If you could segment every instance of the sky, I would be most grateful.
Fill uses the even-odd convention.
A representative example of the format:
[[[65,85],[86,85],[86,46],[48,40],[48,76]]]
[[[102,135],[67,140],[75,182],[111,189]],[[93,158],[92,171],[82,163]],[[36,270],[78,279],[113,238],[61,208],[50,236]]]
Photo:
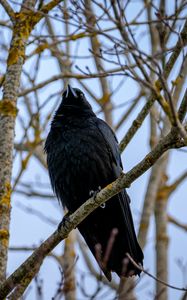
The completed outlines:
[[[57,224],[61,221],[63,212],[56,199],[52,201],[38,198],[29,198],[15,193],[12,198],[11,224],[10,227],[10,246],[31,246],[38,245],[50,235],[57,228],[41,220],[37,216],[26,213],[21,209],[20,204],[36,209],[42,212],[45,216],[56,220]],[[169,254],[168,258],[169,266],[169,283],[173,284],[180,287],[187,284],[187,268],[183,275],[177,263],[179,259],[187,266],[186,252],[187,246],[187,238],[185,232],[169,224],[168,226],[169,242]],[[134,166],[146,155],[149,150],[148,142],[149,132],[149,121],[147,117],[142,126],[128,146],[122,155],[123,162],[125,171],[128,171]],[[128,190],[131,200],[131,206],[136,228],[137,230],[147,185],[147,181],[150,171],[148,171],[135,181]],[[53,258],[47,258],[42,265],[39,276],[44,282],[44,300],[51,299],[60,279],[60,272]],[[184,182],[171,197],[168,204],[168,212],[184,223],[187,221],[186,182]],[[32,157],[27,170],[24,172],[23,182],[32,182],[36,183],[41,187],[41,183],[49,183],[47,171]],[[170,155],[170,162],[168,170],[169,182],[171,182],[185,170],[187,165],[187,157],[185,153],[173,150]],[[154,273],[155,267],[154,221],[152,217],[148,238],[148,243],[144,250],[145,259],[144,264],[145,268]],[[130,80],[126,78],[122,88],[118,90],[113,100],[117,104],[123,103],[134,97],[137,92],[137,86]],[[46,50],[46,59],[41,62],[38,78],[38,83],[58,73],[58,69],[55,60],[49,58]],[[138,299],[153,299],[155,281],[144,275],[140,283],[137,288]],[[17,268],[26,258],[31,252],[17,252],[9,251],[8,273],[9,274]],[[48,96],[61,88],[61,82],[55,82],[41,89],[39,95],[42,103]],[[142,101],[137,107],[126,123],[117,133],[118,141],[122,138],[144,103]],[[127,14],[130,20],[139,11],[140,1],[134,1]],[[80,43],[78,51],[81,55],[88,54],[89,43],[86,38]],[[75,62],[73,68],[75,68],[76,62],[83,70],[87,65],[91,68],[94,68],[93,62],[84,59]],[[36,294],[36,285],[32,283],[26,299],[31,300],[37,299]],[[85,266],[78,247],[77,248],[79,258],[76,266],[77,270],[85,271]],[[173,300],[180,299],[181,292],[169,289],[169,299]],[[90,80],[89,82],[97,96],[101,95],[97,80]],[[23,100],[21,97],[18,101],[19,113],[23,115],[27,124],[26,113],[23,104]],[[16,124],[15,141],[20,141],[22,132],[18,121]],[[86,278],[86,288],[90,293],[90,289],[94,287],[93,279],[88,275]],[[140,39],[140,46],[148,51],[148,40],[146,36]],[[28,71],[32,74],[34,60],[30,59],[25,66]],[[13,172],[13,178],[19,171],[19,161],[17,158],[14,163]],[[114,121],[117,121],[123,110],[117,109],[113,113]],[[117,86],[119,82],[119,78],[110,78],[110,86]],[[78,291],[77,299],[83,300],[88,299]],[[55,250],[56,253],[60,253],[63,246],[63,241]],[[95,112],[98,112],[98,106],[89,99]],[[62,26],[57,21],[55,25],[60,33]],[[72,87],[77,87],[77,82],[71,80]],[[11,38],[8,32],[3,37],[8,40]],[[107,295],[106,300],[113,299],[113,295]],[[72,43],[72,49],[76,50],[76,45]],[[27,52],[33,50],[29,46]],[[49,110],[53,103],[49,103]],[[102,117],[101,113],[98,117]]]

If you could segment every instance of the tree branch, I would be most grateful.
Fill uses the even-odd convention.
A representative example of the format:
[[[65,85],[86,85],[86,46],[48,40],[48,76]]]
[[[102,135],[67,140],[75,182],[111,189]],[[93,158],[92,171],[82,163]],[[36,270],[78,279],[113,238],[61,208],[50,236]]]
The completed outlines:
[[[126,254],[127,256],[134,266],[141,271],[147,275],[152,278],[156,281],[170,288],[177,290],[183,291],[187,291],[187,289],[185,288],[180,288],[169,284],[163,281],[151,274],[146,270],[135,262],[131,256],[127,253]]]
[[[187,224],[184,224],[180,222],[170,215],[168,215],[168,222],[169,222],[174,225],[175,225],[184,230],[187,231]]]
[[[92,212],[98,207],[105,202],[118,193],[123,189],[130,186],[130,184],[134,181],[151,167],[162,154],[169,149],[181,147],[185,144],[178,140],[177,134],[175,129],[172,129],[170,133],[166,137],[162,138],[155,148],[138,164],[126,174],[122,173],[120,177],[100,191],[97,196],[91,198],[74,212],[69,218],[69,222],[66,222],[58,231],[58,229],[44,242],[34,252],[7,280],[0,286],[0,299],[2,299],[8,295],[19,283],[24,277],[25,280],[32,275],[30,273],[32,269],[33,276],[40,267],[44,259],[53,248],[60,242],[67,237],[71,230],[75,228]]]
[[[60,79],[65,79],[65,78],[82,80],[85,79],[89,79],[106,77],[114,75],[125,75],[121,73],[117,73],[121,71],[121,68],[117,68],[115,69],[107,70],[106,72],[89,74],[79,74],[71,73],[69,72],[57,75],[52,76],[51,78],[44,81],[38,84],[33,87],[27,89],[19,93],[19,97],[24,96],[29,93],[37,90],[51,83]]]
[[[156,99],[155,95],[151,95],[150,97],[140,112],[137,117],[133,122],[131,126],[126,134],[122,140],[120,144],[120,151],[123,152],[126,147],[137,131],[141,126],[146,117],[149,113],[152,106]],[[172,54],[169,59],[165,67],[163,75],[164,78],[167,79],[176,61],[179,56],[180,52],[183,47],[187,42],[187,20],[186,22],[180,36]],[[162,87],[161,81],[159,78],[155,83],[156,88],[161,91]],[[182,36],[182,41],[181,39]]]
[[[3,7],[10,18],[12,22],[13,24],[15,20],[15,14],[12,8],[6,0],[0,0],[0,3]]]

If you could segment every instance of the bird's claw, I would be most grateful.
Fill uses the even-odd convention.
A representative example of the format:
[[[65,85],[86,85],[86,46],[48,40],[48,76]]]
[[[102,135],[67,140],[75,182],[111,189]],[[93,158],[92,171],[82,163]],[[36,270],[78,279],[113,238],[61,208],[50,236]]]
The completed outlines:
[[[89,195],[89,196],[94,198],[95,199],[99,191],[100,193],[101,189],[101,186],[99,186],[97,190],[90,190]]]
[[[68,212],[69,213],[65,214],[62,220],[59,224],[58,227],[58,231],[60,231],[62,227],[66,227],[67,225],[70,221],[70,213]]]
[[[96,191],[92,190],[89,192],[89,196],[94,197],[94,201],[96,197],[99,191],[100,192],[101,191],[101,187],[100,185]],[[104,207],[105,209],[106,204],[104,203],[99,206],[103,209]]]

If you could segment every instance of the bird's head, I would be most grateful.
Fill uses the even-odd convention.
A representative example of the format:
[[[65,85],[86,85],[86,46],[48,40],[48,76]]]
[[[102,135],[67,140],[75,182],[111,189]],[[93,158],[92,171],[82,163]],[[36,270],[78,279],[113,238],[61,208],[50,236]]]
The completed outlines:
[[[59,108],[61,108],[62,109],[64,113],[69,113],[74,114],[87,112],[92,111],[92,108],[88,101],[87,101],[85,96],[83,92],[80,89],[76,88],[72,88],[68,83],[68,85],[62,96],[62,100]]]

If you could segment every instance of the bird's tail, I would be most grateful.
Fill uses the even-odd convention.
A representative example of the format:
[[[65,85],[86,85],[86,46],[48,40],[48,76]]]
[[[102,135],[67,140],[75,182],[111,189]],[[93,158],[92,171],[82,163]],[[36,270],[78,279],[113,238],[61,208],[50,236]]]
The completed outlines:
[[[130,199],[128,195],[125,190],[123,192],[116,196],[118,196],[118,197],[122,213],[123,213],[123,224],[124,222],[123,228],[125,229],[119,231],[119,236],[118,238],[120,242],[119,242],[115,252],[116,257],[117,259],[117,255],[121,254],[121,258],[118,259],[120,260],[124,254],[124,252],[129,254],[137,264],[143,266],[143,260],[144,256],[141,248],[137,240],[136,234],[135,232],[134,225],[129,203],[130,203]],[[127,277],[133,275],[138,275],[142,272],[140,270],[136,268],[136,266],[132,264],[129,260],[126,255],[125,256],[122,261],[122,264],[116,263],[116,267],[114,267],[114,271],[120,276],[124,276]],[[118,249],[122,247],[122,251]],[[122,224],[121,227],[119,228],[122,228]]]
[[[111,280],[111,271],[116,272],[120,277],[123,276],[128,277],[134,275],[139,275],[141,271],[134,266],[129,260],[125,253],[128,253],[137,264],[143,265],[143,254],[137,240],[134,228],[132,216],[129,204],[129,198],[125,190],[124,191],[110,199],[106,204],[104,208],[98,208],[81,223],[78,228],[96,259],[98,263],[108,280]]]

